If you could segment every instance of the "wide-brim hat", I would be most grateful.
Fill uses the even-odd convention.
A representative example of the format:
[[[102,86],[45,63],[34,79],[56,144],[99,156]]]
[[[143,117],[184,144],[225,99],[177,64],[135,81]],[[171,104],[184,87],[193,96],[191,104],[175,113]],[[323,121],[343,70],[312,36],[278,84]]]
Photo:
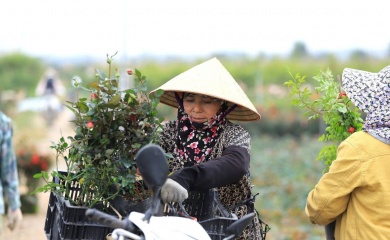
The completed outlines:
[[[356,69],[349,68],[345,68],[342,75],[342,81],[343,87],[347,94],[350,100],[362,111],[366,113],[371,113],[381,108],[383,112],[383,107],[386,107],[388,110],[388,106],[390,91],[390,64],[377,73],[374,73]]]
[[[227,101],[229,108],[235,104],[236,106],[227,116],[228,120],[247,121],[253,121],[260,120],[261,117],[254,106],[240,86],[220,62],[217,58],[213,58],[184,72],[173,78],[155,90],[151,91],[151,93],[161,89],[165,91],[160,98],[160,102],[176,108],[179,105],[175,96],[175,92],[185,92],[205,95]]]

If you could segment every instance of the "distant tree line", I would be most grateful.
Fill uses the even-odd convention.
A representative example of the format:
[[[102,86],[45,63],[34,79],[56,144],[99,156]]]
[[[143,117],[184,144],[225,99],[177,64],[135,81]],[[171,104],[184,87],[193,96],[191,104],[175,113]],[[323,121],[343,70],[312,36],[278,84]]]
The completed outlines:
[[[314,132],[321,128],[319,123],[308,123],[302,122],[301,113],[290,104],[290,99],[285,95],[273,95],[269,90],[271,86],[287,91],[287,87],[283,86],[284,82],[288,81],[290,77],[288,69],[292,72],[307,76],[307,82],[321,70],[330,69],[336,78],[347,67],[376,72],[389,64],[390,56],[390,45],[386,57],[375,56],[360,50],[352,51],[348,56],[341,58],[331,53],[313,54],[308,51],[305,44],[297,41],[290,54],[286,56],[260,54],[254,57],[241,54],[218,53],[208,56],[191,60],[177,57],[167,58],[163,60],[150,58],[129,59],[124,62],[117,61],[113,69],[118,69],[119,73],[123,73],[129,68],[137,68],[143,72],[149,80],[149,89],[153,90],[173,77],[199,63],[212,57],[218,57],[232,75],[241,85],[263,115],[261,124],[248,125],[253,131],[260,134],[271,133],[277,135],[288,133],[292,135],[297,135],[304,129],[309,132]],[[95,69],[105,65],[105,56],[102,56],[101,61],[77,63],[63,62],[48,62],[43,59],[33,57],[20,53],[13,53],[0,56],[0,95],[7,90],[26,92],[26,96],[34,96],[34,91],[38,82],[48,67],[54,67],[58,73],[69,93],[75,92],[70,83],[73,76],[78,74],[83,80],[83,84],[95,81],[94,74]],[[162,109],[161,113],[168,117],[172,116],[170,110]],[[276,116],[269,117],[269,108],[274,108]],[[124,73],[125,78],[119,81],[130,81]]]

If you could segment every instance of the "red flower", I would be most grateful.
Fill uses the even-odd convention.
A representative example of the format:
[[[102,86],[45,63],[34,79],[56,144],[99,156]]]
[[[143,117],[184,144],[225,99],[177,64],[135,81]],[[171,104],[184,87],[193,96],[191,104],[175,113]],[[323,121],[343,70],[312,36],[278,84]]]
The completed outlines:
[[[127,74],[130,75],[134,74],[133,73],[133,72],[130,68],[128,71],[127,69]]]
[[[348,130],[348,132],[352,134],[353,133],[355,132],[355,128],[354,127],[350,127]]]
[[[35,165],[38,165],[39,163],[39,156],[37,154],[33,154],[32,158],[31,159],[31,163]]]
[[[41,167],[42,170],[45,171],[48,169],[48,166],[46,162],[42,162]]]
[[[347,96],[345,92],[340,92],[338,98],[338,99],[342,99],[342,98]]]
[[[93,122],[91,121],[90,120],[87,124],[86,122],[86,126],[88,129],[92,129],[94,126]]]

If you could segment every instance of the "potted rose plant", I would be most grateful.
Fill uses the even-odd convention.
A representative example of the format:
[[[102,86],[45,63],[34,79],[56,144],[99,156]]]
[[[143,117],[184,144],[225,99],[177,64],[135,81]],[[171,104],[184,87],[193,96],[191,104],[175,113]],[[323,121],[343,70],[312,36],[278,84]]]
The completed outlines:
[[[363,126],[363,120],[361,117],[361,111],[355,107],[341,87],[340,81],[336,81],[328,68],[326,71],[320,71],[313,79],[319,84],[314,87],[314,91],[310,89],[306,81],[306,77],[299,74],[294,75],[289,71],[290,75],[292,79],[284,83],[290,88],[290,96],[294,98],[292,101],[293,105],[305,110],[304,116],[311,120],[321,118],[326,125],[325,132],[318,139],[318,141],[330,143],[321,149],[316,160],[320,160],[324,162],[325,166],[324,173],[328,171],[331,164],[336,159],[338,145],[351,134],[356,131],[360,131]],[[334,239],[334,231],[335,223],[333,222],[325,226],[326,239]]]
[[[84,214],[86,208],[98,208],[108,211],[112,210],[122,216],[127,215],[126,208],[120,208],[124,202],[141,202],[150,197],[151,193],[143,184],[137,172],[134,160],[134,156],[141,147],[149,143],[156,142],[161,125],[162,119],[158,117],[157,106],[161,92],[150,96],[147,91],[146,79],[137,68],[126,72],[135,79],[135,87],[124,90],[120,89],[118,73],[113,74],[112,65],[114,55],[107,56],[108,74],[96,69],[95,81],[84,86],[81,79],[77,76],[72,79],[72,84],[76,89],[76,102],[67,101],[65,106],[73,112],[75,131],[74,135],[67,138],[69,143],[62,136],[57,143],[53,143],[52,147],[56,153],[56,162],[65,161],[67,172],[54,171],[50,173],[46,172],[37,173],[34,177],[44,179],[46,183],[43,187],[38,188],[35,192],[50,192],[56,199],[49,201],[49,211],[58,208],[73,206],[84,207],[80,215]],[[46,233],[53,235],[50,226],[45,226]],[[87,97],[80,96],[80,89],[88,93]],[[94,239],[96,235],[91,236],[83,236],[87,239]],[[115,204],[118,199],[122,200],[119,204]],[[48,218],[45,225],[48,225]]]

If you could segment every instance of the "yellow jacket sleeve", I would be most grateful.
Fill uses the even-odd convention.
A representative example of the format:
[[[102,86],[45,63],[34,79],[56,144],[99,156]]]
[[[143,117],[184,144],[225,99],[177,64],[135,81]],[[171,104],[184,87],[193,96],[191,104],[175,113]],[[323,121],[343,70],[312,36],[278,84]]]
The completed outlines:
[[[351,192],[356,188],[363,184],[362,166],[362,162],[359,156],[358,150],[351,145],[348,141],[344,141],[339,145],[337,159],[333,161],[328,173],[324,174],[315,187],[308,195],[305,211],[312,223],[321,225],[325,225],[333,221],[342,213],[346,210],[350,197]]]

